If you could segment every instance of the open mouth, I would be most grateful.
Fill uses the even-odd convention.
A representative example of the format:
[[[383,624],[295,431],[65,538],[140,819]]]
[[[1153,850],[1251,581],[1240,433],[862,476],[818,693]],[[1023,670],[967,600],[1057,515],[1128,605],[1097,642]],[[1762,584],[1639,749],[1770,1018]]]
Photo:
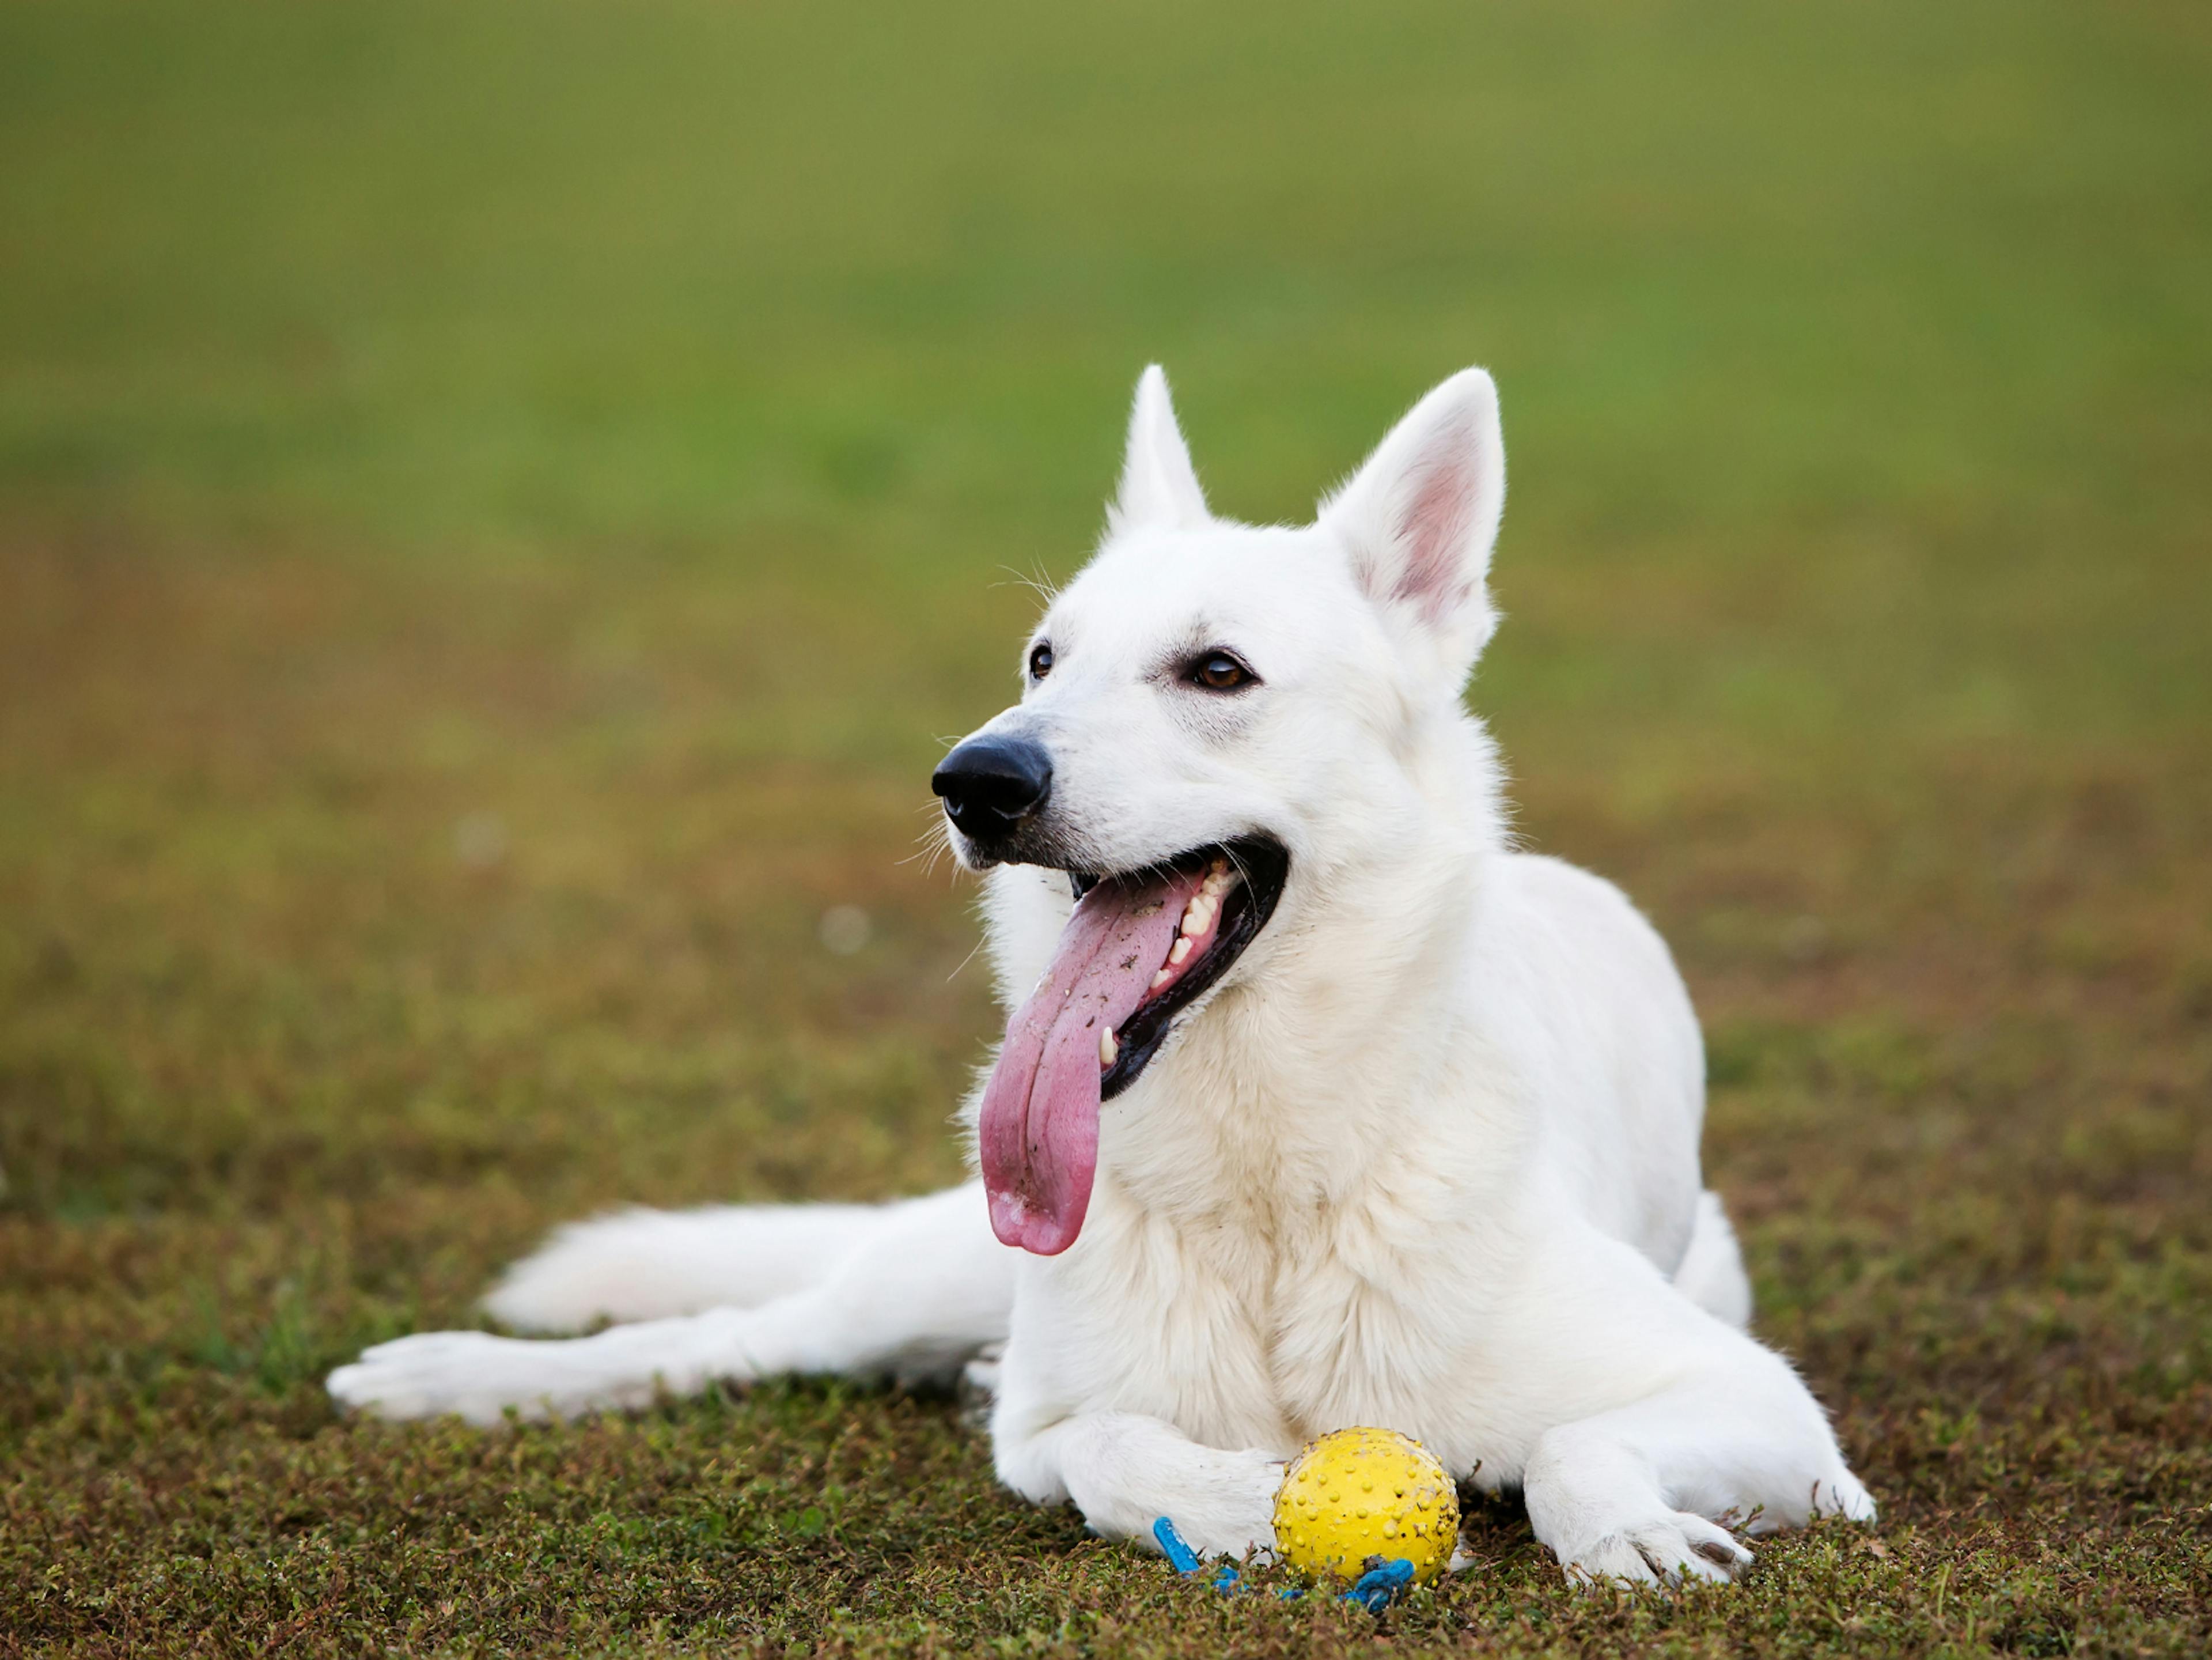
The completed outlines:
[[[1079,901],[1043,979],[1010,1022],[1006,1042],[985,1090],[978,1128],[980,1149],[994,1231],[1001,1242],[1048,1256],[1067,1249],[1079,1232],[1095,1174],[1100,1105],[1132,1085],[1152,1060],[1178,1018],[1216,985],[1268,921],[1287,881],[1288,854],[1269,837],[1250,836],[1198,849],[1138,873],[1097,878],[1071,873]]]
[[[1199,852],[1177,866],[1203,871],[1199,887],[1178,915],[1176,933],[1133,1012],[1112,1033],[1110,1049],[1102,1043],[1101,1099],[1109,1101],[1135,1081],[1157,1052],[1176,1018],[1212,988],[1247,949],[1271,916],[1287,879],[1287,857],[1279,845],[1264,838],[1252,837]],[[1085,898],[1097,886],[1095,882],[1078,891]]]

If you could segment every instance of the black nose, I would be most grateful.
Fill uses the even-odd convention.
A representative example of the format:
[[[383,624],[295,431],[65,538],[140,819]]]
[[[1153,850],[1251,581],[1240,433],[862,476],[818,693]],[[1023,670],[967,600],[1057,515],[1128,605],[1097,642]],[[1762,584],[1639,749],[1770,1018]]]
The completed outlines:
[[[1049,794],[1053,769],[1048,755],[1040,745],[1024,739],[988,736],[969,739],[955,748],[933,775],[932,788],[944,800],[946,815],[968,836],[984,842],[1003,836],[1042,807]]]

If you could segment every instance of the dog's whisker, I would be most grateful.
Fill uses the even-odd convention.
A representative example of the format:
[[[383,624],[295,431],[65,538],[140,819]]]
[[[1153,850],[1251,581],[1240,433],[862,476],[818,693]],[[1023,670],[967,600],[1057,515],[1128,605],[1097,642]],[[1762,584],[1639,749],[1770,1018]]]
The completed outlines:
[[[1033,568],[1032,571],[1025,573],[1010,566],[1002,564],[998,568],[1006,573],[1012,585],[1025,587],[1037,595],[1048,606],[1058,598],[1059,588],[1039,567]],[[1009,586],[1006,582],[990,584],[994,587]]]
[[[1234,844],[1226,844],[1221,850],[1248,888],[1254,885],[1252,873],[1244,862],[1243,856]]]
[[[916,849],[898,861],[902,866],[921,861],[925,877],[933,874],[942,859],[952,851],[949,828],[939,812],[915,838]]]
[[[965,970],[984,948],[987,942],[985,938],[980,936],[970,950],[945,977],[945,983],[949,984]]]

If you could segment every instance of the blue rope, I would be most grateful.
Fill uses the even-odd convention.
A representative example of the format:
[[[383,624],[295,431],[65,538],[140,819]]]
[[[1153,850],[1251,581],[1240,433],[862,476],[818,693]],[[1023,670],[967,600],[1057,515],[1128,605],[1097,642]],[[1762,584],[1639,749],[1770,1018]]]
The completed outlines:
[[[1162,1515],[1153,1524],[1153,1535],[1164,1554],[1178,1573],[1188,1575],[1196,1572],[1201,1565],[1196,1553],[1182,1537],[1169,1517]]]
[[[1377,1614],[1415,1582],[1412,1561],[1403,1558],[1381,1561],[1370,1558],[1370,1566],[1342,1596],[1342,1600],[1358,1602]],[[1188,1577],[1201,1573],[1204,1566],[1195,1551],[1182,1536],[1170,1518],[1162,1515],[1153,1523],[1152,1535],[1163,1553],[1178,1573]],[[1226,1564],[1216,1572],[1212,1583],[1217,1590],[1225,1594],[1237,1590],[1242,1579],[1237,1567]],[[1295,1599],[1304,1593],[1295,1589],[1285,1589],[1277,1594],[1285,1600]]]
[[[1392,1559],[1368,1570],[1354,1584],[1343,1599],[1360,1602],[1372,1614],[1380,1614],[1396,1596],[1412,1586],[1414,1581],[1414,1566],[1407,1559]]]

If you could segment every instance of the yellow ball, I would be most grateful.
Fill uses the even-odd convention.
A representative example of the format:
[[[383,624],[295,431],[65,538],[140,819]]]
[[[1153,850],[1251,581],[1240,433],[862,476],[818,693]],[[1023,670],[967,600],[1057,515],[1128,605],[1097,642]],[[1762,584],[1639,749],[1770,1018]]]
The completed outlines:
[[[1278,1553],[1289,1567],[1309,1578],[1356,1579],[1370,1557],[1407,1559],[1419,1584],[1431,1584],[1443,1572],[1455,1548],[1460,1519],[1455,1486],[1439,1462],[1417,1441],[1393,1430],[1356,1426],[1328,1433],[1309,1444],[1290,1464],[1278,1496],[1273,1520]]]

